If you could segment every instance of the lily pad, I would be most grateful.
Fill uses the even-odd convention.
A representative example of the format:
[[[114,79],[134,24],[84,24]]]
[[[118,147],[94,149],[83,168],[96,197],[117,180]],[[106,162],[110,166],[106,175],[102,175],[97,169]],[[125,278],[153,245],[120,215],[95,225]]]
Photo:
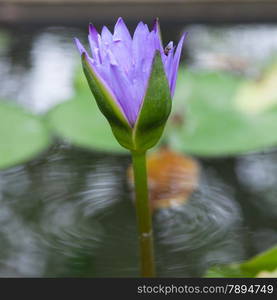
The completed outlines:
[[[277,270],[277,246],[269,249],[240,264],[220,265],[211,267],[206,273],[204,277],[228,277],[226,278],[234,277],[238,278],[239,277],[276,277],[277,273],[275,273]]]
[[[209,72],[188,72],[181,75],[177,87],[176,96],[174,100],[174,108],[171,120],[171,126],[167,131],[167,138],[170,144],[174,149],[203,156],[214,156],[233,155],[250,151],[260,150],[277,145],[277,136],[275,133],[277,129],[277,117],[276,106],[273,105],[270,109],[260,111],[254,114],[250,112],[238,109],[237,100],[237,94],[241,87],[245,81],[240,77],[222,72]],[[265,83],[271,87],[266,79]],[[176,123],[176,116],[179,121]]]
[[[50,142],[50,138],[48,130],[39,117],[26,112],[20,108],[0,100],[0,168],[2,169],[24,162],[30,159],[46,148]]]
[[[277,105],[277,63],[275,62],[269,67],[268,67],[265,75],[254,80],[249,80],[244,82],[239,89],[235,98],[235,102],[239,110],[243,112],[255,114],[259,114],[260,112],[265,111]]]
[[[112,133],[111,129],[107,121],[99,110],[93,97],[91,94],[79,93],[80,94],[73,99],[60,104],[49,112],[47,118],[50,126],[57,135],[75,145],[86,148],[89,148],[100,151],[117,152],[123,152],[128,151],[119,145]]]
[[[77,146],[96,150],[97,151],[103,151],[121,153],[127,152],[127,150],[121,146],[119,144],[114,137],[110,126],[108,122],[102,114],[97,106],[96,102],[89,88],[83,71],[80,68],[76,73],[75,81],[74,83],[76,94],[71,100],[64,102],[55,107],[48,113],[47,118],[49,124],[52,130],[60,137]]]
[[[254,257],[241,265],[241,270],[246,271],[255,275],[260,272],[265,271],[274,271],[277,267],[277,246],[276,246]]]

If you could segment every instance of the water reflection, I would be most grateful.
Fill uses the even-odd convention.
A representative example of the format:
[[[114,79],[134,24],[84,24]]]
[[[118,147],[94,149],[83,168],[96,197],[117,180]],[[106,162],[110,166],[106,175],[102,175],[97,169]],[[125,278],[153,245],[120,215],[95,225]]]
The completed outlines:
[[[75,60],[75,48],[68,35],[68,40],[63,39],[59,31],[64,33],[64,29],[61,29],[54,32],[49,31],[41,33],[34,42],[31,53],[32,57],[32,63],[33,67],[29,75],[28,85],[24,88],[26,89],[21,96],[22,103],[28,99],[26,105],[31,108],[35,112],[44,112],[58,103],[71,97],[73,93],[72,81],[73,79],[73,74],[76,67]],[[29,97],[25,97],[28,93]]]
[[[78,29],[51,27],[46,29],[38,30],[27,28],[15,32],[11,31],[10,36],[12,42],[8,45],[7,41],[3,47],[6,50],[0,52],[0,64],[2,67],[0,73],[1,80],[3,79],[0,89],[0,97],[10,99],[19,103],[30,110],[37,113],[41,113],[46,111],[58,103],[70,98],[73,94],[72,82],[76,66],[77,58],[76,50],[72,41],[73,37],[77,34]],[[16,38],[12,37],[16,34]]]
[[[218,178],[215,174],[202,169],[202,174],[198,190],[191,196],[188,203],[170,210],[161,211],[156,217],[157,242],[159,246],[163,246],[168,263],[161,267],[163,276],[198,276],[203,275],[203,271],[211,265],[216,264],[222,264],[235,261],[239,261],[243,259],[245,255],[241,235],[241,214],[238,204],[234,201],[232,190]],[[164,256],[160,261],[164,261]]]
[[[121,165],[117,165],[114,157],[107,157],[98,160],[95,165],[93,170],[89,171],[86,176],[86,179],[84,183],[83,190],[78,193],[79,203],[81,205],[85,216],[91,216],[105,213],[112,202],[114,204],[121,200],[124,194],[123,188],[118,188],[123,186],[123,180],[122,176],[125,170]]]
[[[102,158],[86,152],[87,158],[76,163],[75,152],[63,147],[54,147],[47,156],[29,164],[1,172],[1,190],[0,239],[3,240],[2,248],[6,250],[1,256],[2,268],[2,273],[8,276],[40,276],[44,274],[53,276],[63,274],[64,265],[68,259],[75,256],[76,252],[93,254],[93,250],[99,242],[99,235],[101,235],[101,224],[97,220],[90,217],[92,210],[90,201],[82,201],[89,195],[99,195],[99,191],[104,189],[98,185],[91,186],[91,173],[94,169],[95,178],[100,177],[105,180],[103,170],[107,169],[104,164],[102,169],[98,167]],[[116,199],[116,194],[109,198],[110,206]],[[51,264],[57,260],[49,272],[48,258]],[[95,211],[100,206],[96,202]],[[107,179],[107,186],[109,189],[110,183]],[[106,172],[108,179],[111,174]],[[77,155],[83,155],[82,150]]]
[[[276,218],[277,220],[277,180],[276,176],[277,172],[277,155],[276,151],[268,151],[270,152],[258,153],[241,157],[238,160],[236,171],[240,182],[247,192],[248,196],[245,200],[251,208],[252,213],[254,211],[260,221],[261,222],[271,224],[277,228]]]

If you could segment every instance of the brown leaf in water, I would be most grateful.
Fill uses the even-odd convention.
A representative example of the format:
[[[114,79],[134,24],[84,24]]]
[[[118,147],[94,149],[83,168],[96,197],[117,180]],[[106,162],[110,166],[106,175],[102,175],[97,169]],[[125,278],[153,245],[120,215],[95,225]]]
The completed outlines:
[[[147,158],[148,181],[150,202],[152,210],[179,205],[186,202],[188,198],[195,189],[197,187],[199,174],[199,164],[192,158],[179,153],[177,153],[167,148],[163,148],[158,151],[150,154]],[[128,176],[129,182],[133,184],[133,174],[132,165],[128,169]]]

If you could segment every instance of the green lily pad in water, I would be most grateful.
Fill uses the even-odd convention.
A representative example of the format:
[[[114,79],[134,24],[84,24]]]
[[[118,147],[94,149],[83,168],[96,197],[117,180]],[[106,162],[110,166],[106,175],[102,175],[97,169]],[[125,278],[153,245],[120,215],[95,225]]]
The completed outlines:
[[[240,264],[220,265],[211,267],[206,273],[204,277],[228,277],[226,278],[234,277],[238,278],[239,277],[261,277],[265,276],[270,277],[275,277],[276,279],[277,273],[277,245],[267,250]]]
[[[97,151],[118,152],[116,153],[126,152],[127,150],[120,146],[113,135],[109,124],[98,108],[95,100],[94,99],[82,70],[78,70],[76,75],[74,84],[76,92],[76,94],[73,99],[60,104],[49,112],[47,118],[50,126],[58,136],[66,140],[75,145],[86,148],[93,149]]]
[[[241,78],[227,73],[219,72],[187,72],[181,73],[178,82],[174,106],[173,116],[170,123],[171,127],[167,131],[167,137],[170,144],[175,149],[189,153],[204,156],[214,156],[233,155],[250,151],[254,151],[263,149],[277,145],[277,122],[276,101],[274,102],[271,95],[270,101],[266,102],[272,104],[272,106],[254,113],[251,111],[241,109],[237,102],[240,97],[240,92],[244,95],[249,95],[250,93],[245,93],[245,81]],[[261,93],[260,101],[263,101],[263,95],[269,95],[265,91],[266,87],[270,88],[273,92],[271,79],[267,79]],[[277,73],[272,71],[264,76],[270,76]]]
[[[0,169],[6,168],[26,161],[30,159],[46,148],[50,142],[50,137],[47,129],[39,117],[33,115],[26,112],[20,108],[0,100]]]
[[[241,269],[246,272],[248,272],[254,275],[255,275],[260,272],[265,271],[273,271],[277,269],[277,246],[271,248],[264,252],[241,264]]]
[[[113,135],[110,127],[107,121],[99,110],[91,94],[80,94],[73,99],[60,104],[48,113],[48,121],[51,127],[57,135],[75,145],[100,151],[117,152],[125,152],[126,150],[118,144]]]

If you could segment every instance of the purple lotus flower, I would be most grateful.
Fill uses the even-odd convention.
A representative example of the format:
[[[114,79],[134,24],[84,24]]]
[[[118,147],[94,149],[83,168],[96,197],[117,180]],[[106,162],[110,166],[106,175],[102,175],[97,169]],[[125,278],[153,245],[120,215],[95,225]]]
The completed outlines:
[[[88,38],[91,50],[91,57],[77,38],[75,40],[78,48],[81,54],[85,56],[91,68],[114,100],[123,115],[131,127],[135,125],[147,90],[154,57],[157,51],[160,53],[170,92],[172,98],[174,94],[180,57],[185,34],[181,38],[176,49],[171,41],[164,49],[161,40],[158,21],[154,23],[153,31],[149,31],[148,26],[141,21],[137,26],[132,38],[122,18],[119,18],[115,26],[113,35],[105,25],[100,35],[92,24],[89,27],[89,33]]]

